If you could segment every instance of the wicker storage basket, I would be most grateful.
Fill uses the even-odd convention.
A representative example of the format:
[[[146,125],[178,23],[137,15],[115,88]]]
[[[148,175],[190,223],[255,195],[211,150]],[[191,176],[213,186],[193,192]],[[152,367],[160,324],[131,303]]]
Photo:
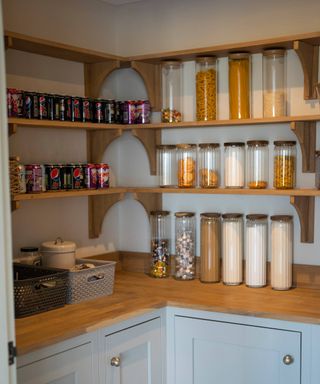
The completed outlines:
[[[14,263],[13,267],[14,275],[14,287],[15,309],[15,317],[19,318],[61,307],[63,307],[66,303],[67,281],[68,271],[54,268],[46,268],[38,266]]]
[[[69,271],[68,276],[67,303],[70,304],[77,303],[102,296],[113,294],[115,266],[116,262],[112,261],[104,261],[89,259],[77,259],[76,264],[88,263],[96,265],[94,268],[76,271]]]

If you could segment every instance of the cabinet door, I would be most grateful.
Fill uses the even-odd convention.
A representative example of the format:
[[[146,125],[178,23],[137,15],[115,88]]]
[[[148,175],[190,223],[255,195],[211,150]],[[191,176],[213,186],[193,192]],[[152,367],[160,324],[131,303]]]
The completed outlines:
[[[162,362],[161,339],[161,323],[159,318],[157,318],[107,336],[105,341],[106,345],[106,373],[105,384],[162,384]]]
[[[34,362],[30,364],[22,366],[17,370],[18,380],[18,384],[91,384],[95,383],[92,358],[92,347],[91,342],[83,345],[79,346]]]
[[[237,324],[181,317],[175,317],[175,340],[176,384],[235,384],[296,384],[300,383],[300,354],[301,332],[296,332]],[[283,360],[286,355],[286,365]]]

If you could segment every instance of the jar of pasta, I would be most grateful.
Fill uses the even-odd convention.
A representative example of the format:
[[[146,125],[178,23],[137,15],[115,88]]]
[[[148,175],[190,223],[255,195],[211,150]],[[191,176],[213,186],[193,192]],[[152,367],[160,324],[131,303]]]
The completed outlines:
[[[243,188],[245,184],[245,143],[241,142],[231,142],[227,143],[224,143],[224,180],[226,188]]]
[[[242,52],[240,53],[233,53],[229,54],[229,97],[230,119],[246,119],[250,118],[250,86],[251,82],[250,69],[250,57],[249,53]]]
[[[296,171],[296,141],[274,141],[274,178],[273,182],[274,188],[279,189],[292,189],[295,187]]]
[[[150,211],[151,237],[151,263],[150,274],[152,277],[161,278],[168,277],[170,273],[170,243],[169,239],[170,235],[170,211]]]
[[[209,57],[200,57],[196,58],[196,117],[198,121],[202,121],[215,120],[217,117],[216,109],[217,111],[217,77],[216,58],[213,56]]]
[[[204,144],[199,144],[199,183],[201,188],[215,188],[219,187],[220,177],[220,143],[206,143]]]
[[[181,73],[182,69],[181,62],[172,60],[170,61],[164,61],[162,64],[162,101],[163,99],[162,108],[162,122],[173,123],[182,121],[182,116],[181,107],[182,103],[181,96]]]
[[[263,51],[263,117],[271,117],[286,116],[286,99],[285,76],[285,49],[275,48],[277,49],[267,49]]]
[[[159,187],[172,187],[177,185],[177,174],[176,167],[177,169],[176,163],[177,165],[176,158],[176,145],[157,145],[157,173],[159,180]]]
[[[269,142],[264,140],[251,140],[247,142],[247,184],[248,188],[255,189],[262,189],[267,188],[268,184],[268,146]]]
[[[197,144],[177,144],[178,173],[178,187],[183,188],[194,188],[196,185],[196,164]]]

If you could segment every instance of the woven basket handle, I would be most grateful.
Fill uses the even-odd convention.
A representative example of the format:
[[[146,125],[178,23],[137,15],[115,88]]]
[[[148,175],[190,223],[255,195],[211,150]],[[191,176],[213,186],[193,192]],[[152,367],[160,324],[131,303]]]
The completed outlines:
[[[44,282],[40,283],[38,282],[33,285],[33,289],[34,291],[38,291],[46,289],[52,289],[56,287],[57,283],[57,281],[47,281],[49,282]]]
[[[93,282],[95,281],[104,279],[105,275],[104,273],[99,273],[101,274],[92,275],[87,278],[87,282]]]

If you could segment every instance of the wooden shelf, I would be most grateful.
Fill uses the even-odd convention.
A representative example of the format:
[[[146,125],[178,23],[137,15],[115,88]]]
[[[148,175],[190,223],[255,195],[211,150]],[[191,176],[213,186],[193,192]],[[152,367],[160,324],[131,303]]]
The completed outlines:
[[[126,60],[119,56],[112,55],[88,49],[86,49],[65,44],[34,37],[10,31],[4,31],[5,39],[5,43],[6,49],[12,49],[48,56],[66,60],[84,63],[96,63],[114,60]]]

